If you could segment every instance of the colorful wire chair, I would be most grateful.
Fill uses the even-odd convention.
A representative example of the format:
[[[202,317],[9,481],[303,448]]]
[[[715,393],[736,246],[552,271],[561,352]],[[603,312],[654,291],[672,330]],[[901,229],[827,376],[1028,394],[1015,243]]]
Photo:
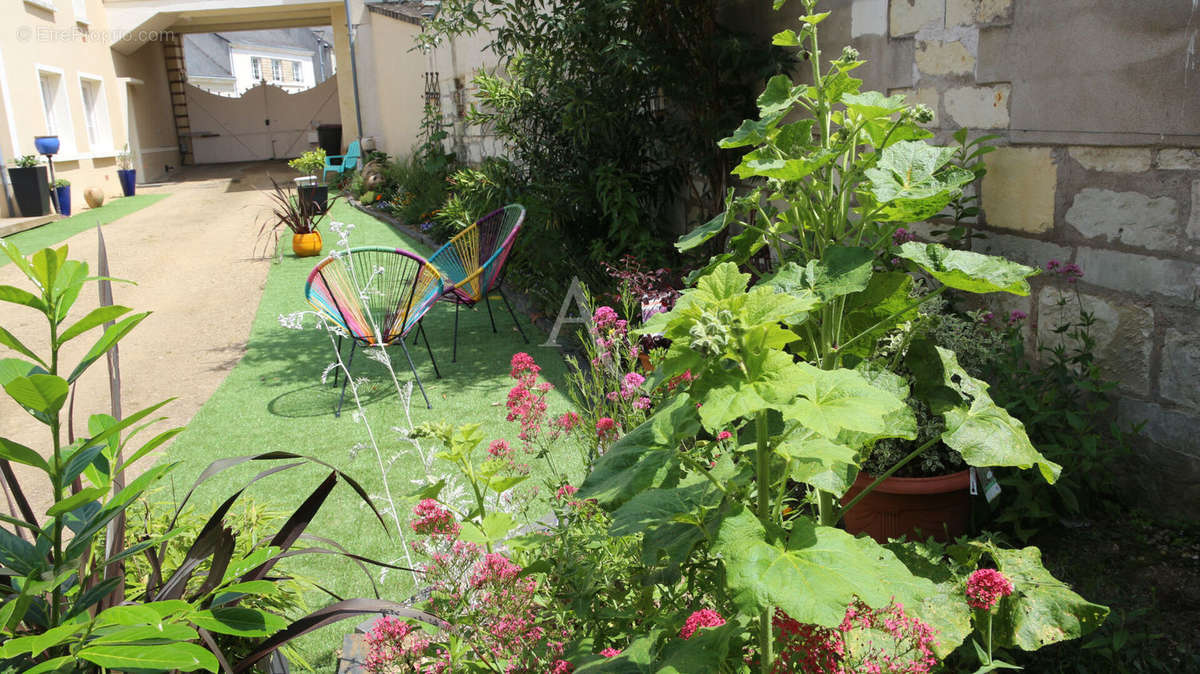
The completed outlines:
[[[346,367],[348,372],[357,345],[371,346],[400,344],[429,409],[430,403],[403,339],[415,328],[424,341],[436,374],[440,375],[421,322],[424,316],[444,293],[443,278],[429,262],[410,252],[395,248],[369,246],[334,254],[320,262],[309,274],[305,290],[306,299],[323,316],[344,331],[352,343]],[[340,415],[347,382],[343,382],[335,417]],[[342,348],[342,336],[338,336],[337,347],[340,356]],[[335,387],[338,375],[335,370]]]
[[[521,204],[510,204],[485,216],[457,234],[431,256],[428,260],[450,284],[443,296],[455,303],[454,343],[452,361],[456,361],[459,307],[463,305],[472,306],[481,301],[487,306],[493,332],[497,331],[490,304],[490,293],[494,290],[498,291],[524,341],[528,340],[516,317],[502,288],[504,264],[511,251],[526,214],[526,209]]]

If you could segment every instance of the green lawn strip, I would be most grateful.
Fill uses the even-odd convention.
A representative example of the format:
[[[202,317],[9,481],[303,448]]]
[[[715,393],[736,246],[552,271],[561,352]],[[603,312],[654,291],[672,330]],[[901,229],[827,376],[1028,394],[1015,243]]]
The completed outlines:
[[[5,241],[14,244],[27,255],[43,248],[52,246],[90,228],[110,223],[166,198],[170,194],[148,194],[114,199],[96,209],[91,209],[63,219],[5,237]],[[6,256],[0,260],[0,267],[10,263]]]
[[[244,357],[160,459],[179,462],[158,497],[179,499],[202,469],[215,459],[279,450],[319,457],[350,474],[372,495],[383,494],[378,458],[369,447],[366,426],[357,418],[350,393],[340,419],[332,415],[339,389],[319,379],[334,355],[328,336],[318,329],[294,330],[280,326],[278,315],[308,309],[303,295],[305,279],[319,258],[294,258],[288,249],[270,271]],[[543,368],[543,375],[557,387],[547,397],[550,413],[565,411],[564,366],[557,349],[538,346],[546,337],[520,317],[531,344],[523,343],[503,305],[493,306],[499,334],[493,334],[485,307],[460,311],[458,363],[451,363],[454,306],[448,303],[435,306],[424,322],[443,377],[437,380],[423,344],[408,347],[434,407],[428,411],[414,386],[413,422],[481,423],[489,440],[504,437],[515,444],[517,427],[504,419],[511,355],[529,351]],[[310,528],[310,533],[334,539],[350,551],[380,560],[402,563],[404,554],[395,531],[386,534],[349,487],[340,485]],[[383,450],[385,464],[409,447],[391,428],[403,423],[403,412],[385,368],[359,353],[352,364],[355,377],[370,377],[361,388],[367,418]],[[370,585],[353,563],[335,556],[305,557],[288,567],[291,572],[310,577],[345,597],[370,596]],[[324,473],[319,468],[305,466],[271,476],[249,489],[250,496],[266,504],[294,508],[320,481]],[[373,245],[395,246],[428,255],[428,251],[372,217],[340,203],[333,208],[333,219],[355,224],[350,240],[352,246]],[[333,671],[336,650],[357,621],[346,621],[301,642],[301,651],[319,671]],[[213,478],[199,490],[195,502],[206,511],[239,488],[265,465],[241,466]],[[416,457],[408,454],[391,464],[390,482],[394,496],[411,490],[420,468]],[[379,587],[383,598],[405,600],[414,588],[409,574],[391,570]],[[412,378],[402,349],[388,349],[401,385]],[[336,236],[322,225],[326,254],[336,245]],[[314,595],[314,606],[329,599]],[[407,524],[408,505],[399,518]],[[576,467],[573,480],[583,477]]]

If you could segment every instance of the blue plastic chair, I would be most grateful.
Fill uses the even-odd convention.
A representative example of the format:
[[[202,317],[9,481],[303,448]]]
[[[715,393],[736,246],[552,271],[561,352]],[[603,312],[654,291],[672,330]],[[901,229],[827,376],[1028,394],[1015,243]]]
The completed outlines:
[[[346,154],[342,155],[334,155],[326,157],[323,170],[322,181],[325,182],[328,173],[332,172],[340,174],[357,169],[361,158],[361,151],[360,142],[356,140],[349,144]]]

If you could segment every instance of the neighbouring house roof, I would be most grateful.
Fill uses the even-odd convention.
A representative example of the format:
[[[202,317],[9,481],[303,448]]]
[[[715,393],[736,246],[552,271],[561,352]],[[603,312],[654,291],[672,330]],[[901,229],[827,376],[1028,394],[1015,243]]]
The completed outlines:
[[[332,74],[332,68],[326,52],[333,42],[332,28],[327,27],[226,32],[203,34],[189,34],[184,36],[184,52],[188,76],[195,77],[235,79],[231,61],[231,46],[250,49],[257,47],[276,49],[289,49],[311,53],[318,82]]]
[[[234,79],[229,49],[229,42],[217,34],[189,34],[184,36],[183,45],[185,61],[188,75],[198,77],[221,78]]]
[[[368,10],[374,13],[381,14],[399,20],[418,25],[425,19],[434,16],[440,8],[440,2],[436,0],[384,0],[366,3]]]

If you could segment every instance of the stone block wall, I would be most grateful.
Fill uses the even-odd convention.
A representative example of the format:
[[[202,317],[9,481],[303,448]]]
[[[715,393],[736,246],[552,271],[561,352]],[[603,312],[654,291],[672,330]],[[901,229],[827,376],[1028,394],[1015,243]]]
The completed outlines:
[[[853,44],[868,63],[855,72],[867,89],[907,94],[909,102],[927,104],[937,115],[930,127],[939,143],[952,144],[951,133],[966,126],[972,136],[998,133],[1000,149],[986,156],[987,174],[978,186],[983,212],[977,225],[988,237],[973,243],[973,248],[1042,267],[1050,260],[1079,265],[1085,274],[1073,289],[1054,273],[1037,277],[1029,298],[1001,298],[1001,310],[1020,309],[1029,315],[1031,333],[1052,344],[1060,293],[1079,289],[1084,306],[1095,315],[1096,348],[1106,374],[1119,383],[1119,418],[1124,424],[1145,423],[1140,445],[1141,466],[1161,504],[1193,516],[1200,503],[1200,66],[1195,47],[1200,29],[1200,7],[1192,0],[1141,0],[1137,3],[1073,0],[822,0],[817,8],[833,13],[822,25],[823,61],[836,58],[844,44]],[[794,0],[775,13],[767,0],[744,0],[730,21],[766,36],[793,26],[803,7]]]
[[[1076,284],[1085,307],[1095,315],[1096,349],[1106,374],[1119,383],[1119,420],[1145,424],[1139,449],[1162,502],[1191,513],[1200,502],[1200,75],[1193,47],[1200,19],[1193,1],[1158,0],[1136,3],[1098,3],[1081,0],[888,0],[858,0],[831,4],[851,7],[849,31],[842,39],[857,45],[867,58],[882,57],[887,66],[873,68],[866,83],[929,105],[938,115],[931,128],[943,142],[957,128],[1000,135],[1000,149],[986,156],[987,173],[979,186],[983,211],[978,223],[988,238],[974,242],[974,249],[1042,266],[1051,260],[1079,265],[1085,276]],[[1032,297],[1011,304],[1029,314],[1031,326],[1043,343],[1054,343],[1061,293],[1071,291],[1057,274],[1037,278]],[[874,13],[875,23],[855,18]]]

